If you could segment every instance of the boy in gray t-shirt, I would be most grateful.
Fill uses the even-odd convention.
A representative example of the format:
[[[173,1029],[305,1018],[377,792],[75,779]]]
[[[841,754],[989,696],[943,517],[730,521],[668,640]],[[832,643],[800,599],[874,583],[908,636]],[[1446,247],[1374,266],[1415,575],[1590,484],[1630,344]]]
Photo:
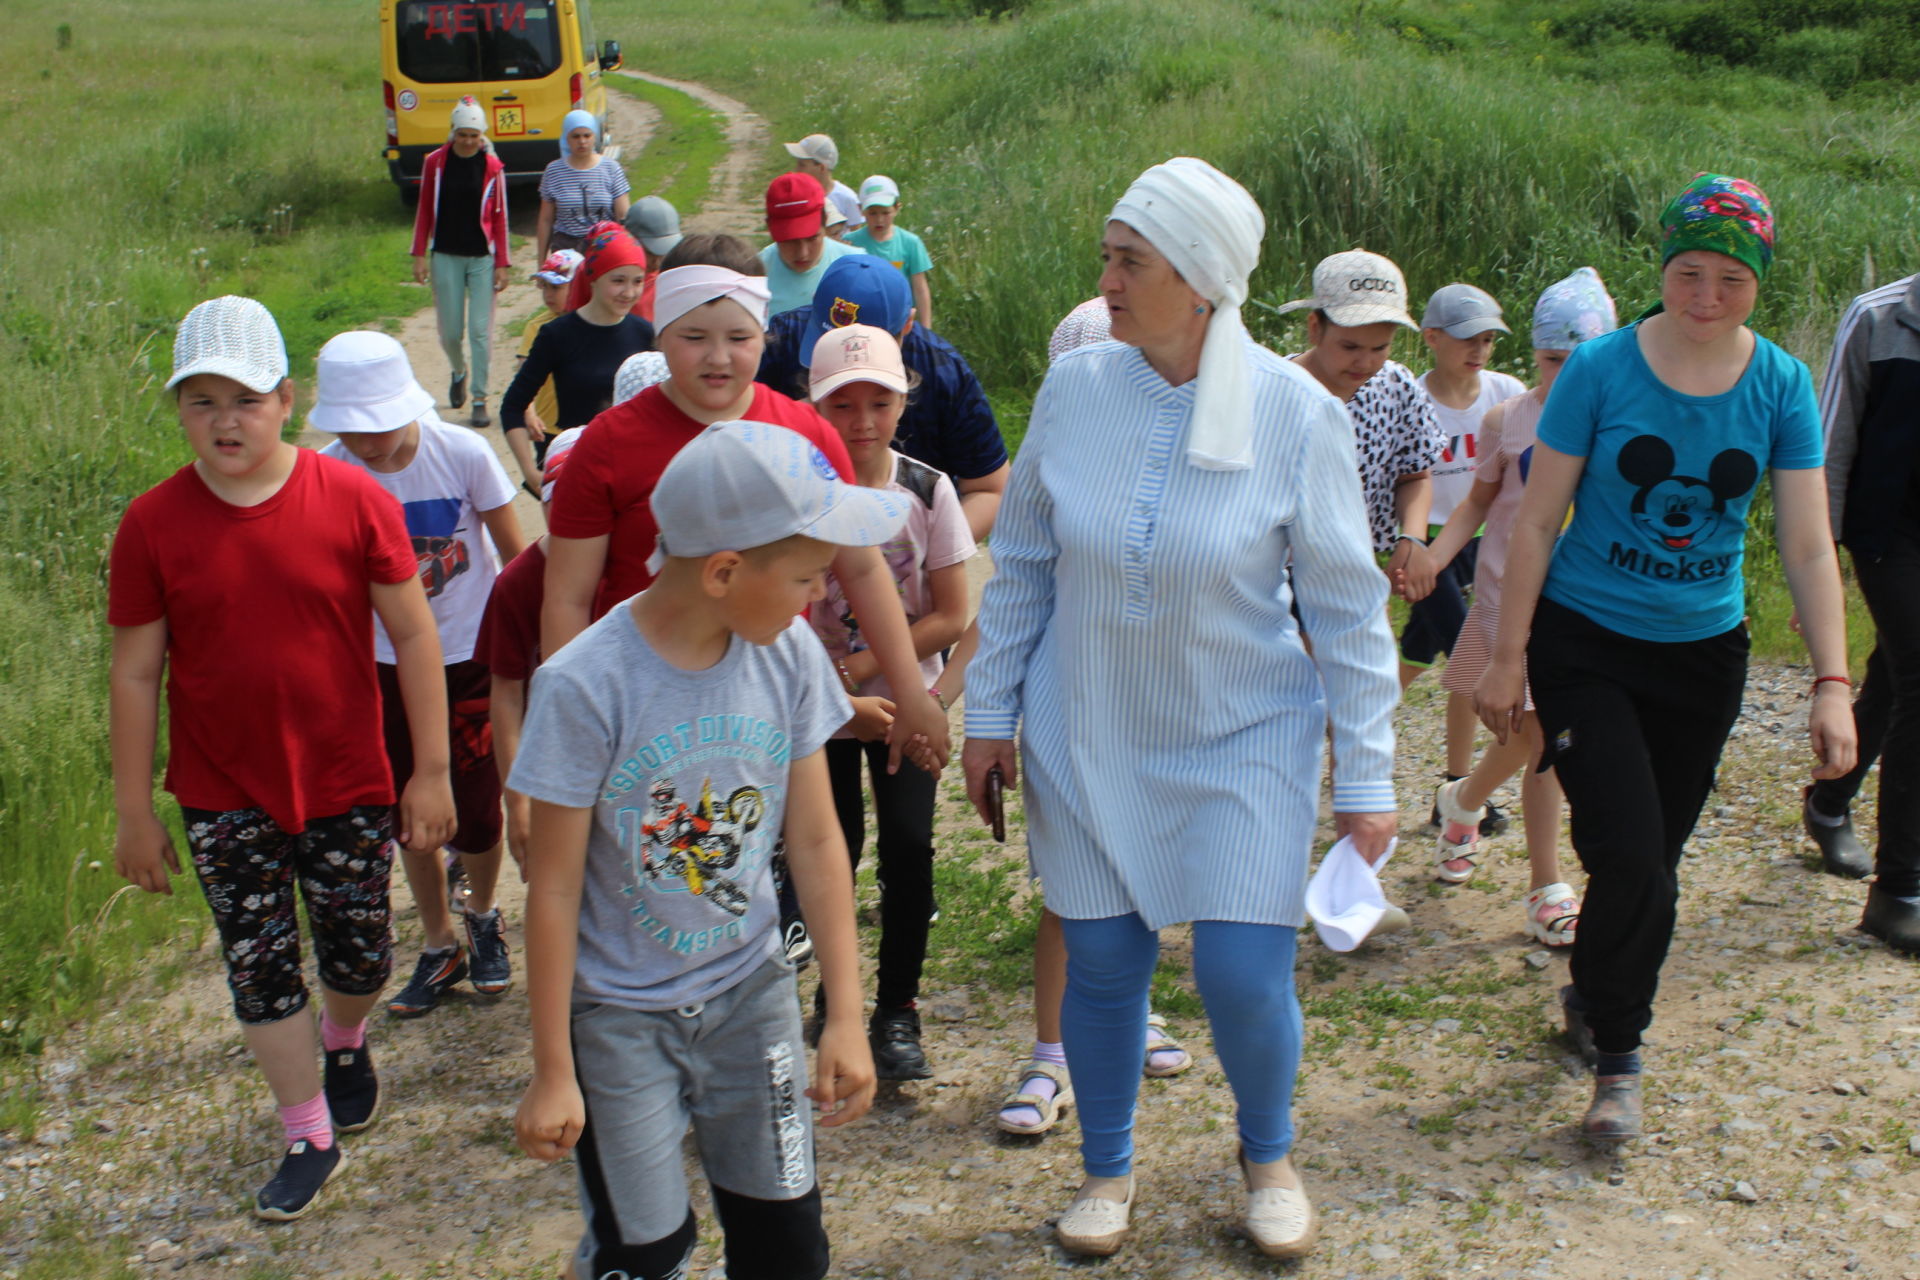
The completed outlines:
[[[610,611],[535,673],[525,730],[508,785],[533,799],[526,935],[535,1071],[517,1115],[517,1138],[528,1155],[551,1161],[576,1146],[585,1224],[575,1274],[682,1275],[698,1236],[682,1171],[681,1139],[692,1124],[724,1235],[729,1275],[817,1280],[829,1267],[805,1097],[815,1101],[827,1126],[855,1120],[871,1102],[875,1074],[862,1024],[850,863],[833,807],[822,746],[852,715],[828,658],[801,615],[821,595],[837,547],[879,545],[900,528],[908,511],[899,495],[842,484],[811,442],[782,426],[718,423],[684,447],[662,474],[651,503],[661,531],[652,587]],[[778,914],[768,860],[781,837],[829,998],[812,1088],[808,1082],[793,974],[776,942]]]

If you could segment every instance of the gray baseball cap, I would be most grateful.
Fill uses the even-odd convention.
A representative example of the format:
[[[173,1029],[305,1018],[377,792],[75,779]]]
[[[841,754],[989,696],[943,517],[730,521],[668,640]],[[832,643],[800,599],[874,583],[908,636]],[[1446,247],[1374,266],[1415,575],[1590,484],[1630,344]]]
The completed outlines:
[[[659,257],[671,252],[681,241],[680,219],[676,209],[666,200],[658,196],[648,196],[633,204],[624,221],[625,228],[642,246],[649,256]]]
[[[1498,302],[1483,290],[1466,283],[1451,283],[1437,290],[1428,302],[1421,321],[1421,328],[1437,328],[1454,338],[1466,339],[1490,331],[1506,334],[1512,332],[1504,322],[1502,310]]]
[[[650,501],[660,534],[648,569],[658,574],[667,557],[703,557],[724,550],[749,550],[799,534],[839,546],[873,546],[886,542],[905,524],[909,509],[903,495],[841,482],[828,458],[801,434],[789,428],[748,421],[715,422],[681,449],[659,477]]]

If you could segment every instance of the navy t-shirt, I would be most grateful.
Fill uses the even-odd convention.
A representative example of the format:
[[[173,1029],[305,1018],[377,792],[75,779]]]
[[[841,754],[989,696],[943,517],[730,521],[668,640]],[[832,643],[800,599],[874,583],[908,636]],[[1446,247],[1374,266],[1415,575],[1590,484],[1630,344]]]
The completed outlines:
[[[901,343],[903,363],[921,379],[909,396],[892,448],[949,475],[957,482],[991,474],[1007,463],[1008,457],[997,421],[975,374],[953,344],[916,324]],[[820,331],[811,326],[812,310],[803,308],[772,316],[768,323],[765,348],[756,380],[782,393],[807,401],[808,363]]]
[[[1758,335],[1748,367],[1731,390],[1709,397],[1676,392],[1658,379],[1638,349],[1637,323],[1577,347],[1552,388],[1539,423],[1537,440],[1562,453],[1586,458],[1569,526],[1557,542],[1542,595],[1620,634],[1654,641],[1683,642],[1719,635],[1738,626],[1746,612],[1742,571],[1750,500],[1761,477],[1771,469],[1809,469],[1823,466],[1823,439],[1808,367]]]
[[[554,383],[558,420],[545,424],[549,434],[584,425],[612,405],[615,377],[621,364],[633,354],[654,349],[654,329],[636,314],[626,315],[617,325],[593,325],[575,310],[543,324],[501,403],[502,430],[524,428],[526,410],[550,375]]]

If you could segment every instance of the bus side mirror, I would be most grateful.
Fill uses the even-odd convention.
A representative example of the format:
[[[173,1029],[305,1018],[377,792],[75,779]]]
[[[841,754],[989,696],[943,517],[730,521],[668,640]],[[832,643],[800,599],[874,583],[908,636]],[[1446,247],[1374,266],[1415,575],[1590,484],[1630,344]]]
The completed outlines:
[[[600,58],[600,69],[604,72],[616,70],[622,66],[623,60],[619,42],[615,40],[608,40],[603,42],[602,50]]]

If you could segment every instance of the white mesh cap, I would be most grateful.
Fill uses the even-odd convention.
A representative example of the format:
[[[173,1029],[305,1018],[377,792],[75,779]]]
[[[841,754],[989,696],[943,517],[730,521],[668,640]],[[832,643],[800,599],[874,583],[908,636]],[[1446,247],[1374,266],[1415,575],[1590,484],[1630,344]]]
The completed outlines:
[[[270,312],[259,301],[235,295],[226,295],[200,303],[189,312],[178,327],[175,338],[173,372],[165,386],[170,390],[186,379],[203,372],[228,377],[261,394],[274,390],[288,376],[289,364],[283,338]]]
[[[658,574],[667,557],[703,557],[724,550],[744,551],[800,534],[839,546],[881,545],[901,528],[909,514],[906,496],[841,482],[828,458],[801,434],[784,427],[749,421],[716,422],[681,449],[659,478],[650,501],[661,536],[648,568]]]
[[[657,351],[646,351],[629,356],[619,367],[614,382],[613,404],[618,405],[627,402],[649,387],[668,380],[669,374],[664,355]]]

